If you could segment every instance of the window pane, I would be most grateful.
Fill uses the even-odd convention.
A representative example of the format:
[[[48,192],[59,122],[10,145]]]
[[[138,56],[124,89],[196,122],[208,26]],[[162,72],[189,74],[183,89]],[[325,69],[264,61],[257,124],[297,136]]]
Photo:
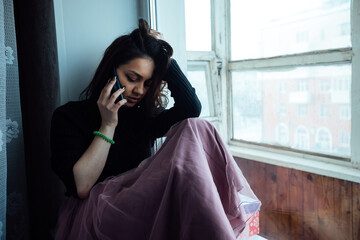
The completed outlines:
[[[232,73],[233,139],[243,140],[282,146],[307,151],[338,155],[346,157],[350,156],[350,135],[351,131],[350,92],[351,65],[347,64],[340,65],[313,66],[290,68],[280,68],[269,71],[264,70],[254,71],[233,71]],[[286,91],[281,90],[286,84]]]
[[[186,43],[186,51],[211,51],[212,48],[211,43],[211,0],[185,0],[185,9]]]
[[[208,95],[206,74],[204,69],[190,69],[189,67],[188,72],[188,78],[193,87],[196,89],[196,93],[202,105],[202,109],[200,117],[210,116],[209,101]]]
[[[289,54],[319,50],[347,47],[351,47],[350,36],[350,0],[318,0],[314,1],[310,0],[298,1],[276,0],[255,0],[249,1],[231,0],[231,56],[233,60],[268,57]]]

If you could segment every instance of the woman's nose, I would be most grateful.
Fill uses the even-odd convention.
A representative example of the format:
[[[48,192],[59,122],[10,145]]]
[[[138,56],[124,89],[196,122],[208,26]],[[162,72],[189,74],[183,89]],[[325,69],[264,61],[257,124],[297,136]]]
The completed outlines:
[[[134,91],[135,93],[140,95],[144,94],[144,85],[142,84],[137,84],[139,85],[135,86]]]

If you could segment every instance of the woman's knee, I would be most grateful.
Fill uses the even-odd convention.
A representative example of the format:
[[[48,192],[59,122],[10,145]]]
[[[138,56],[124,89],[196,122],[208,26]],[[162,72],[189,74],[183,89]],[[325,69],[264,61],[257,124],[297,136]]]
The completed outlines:
[[[183,120],[178,123],[178,129],[180,130],[184,130],[189,128],[191,129],[195,129],[205,131],[209,131],[213,132],[215,128],[214,127],[210,122],[204,119],[198,118],[188,118]]]

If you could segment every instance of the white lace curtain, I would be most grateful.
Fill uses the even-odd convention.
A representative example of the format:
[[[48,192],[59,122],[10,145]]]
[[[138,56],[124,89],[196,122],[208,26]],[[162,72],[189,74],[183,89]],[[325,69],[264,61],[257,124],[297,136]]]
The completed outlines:
[[[15,28],[13,4],[13,0],[4,0],[0,2],[0,239],[28,239],[28,226],[27,197],[25,171],[24,149],[20,103],[19,83]]]
[[[4,18],[4,11],[3,0],[0,3],[0,239],[5,239],[6,221],[6,176],[6,149],[4,145],[6,137],[5,132],[6,127],[5,123],[6,119],[6,67],[5,50]]]

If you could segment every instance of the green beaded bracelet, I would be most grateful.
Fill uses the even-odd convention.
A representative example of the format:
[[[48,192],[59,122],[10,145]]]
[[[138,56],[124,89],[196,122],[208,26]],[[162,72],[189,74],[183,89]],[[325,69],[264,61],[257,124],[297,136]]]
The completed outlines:
[[[100,136],[101,137],[106,141],[112,144],[116,143],[111,139],[110,139],[100,132],[96,131],[94,131],[93,134],[96,135]]]

